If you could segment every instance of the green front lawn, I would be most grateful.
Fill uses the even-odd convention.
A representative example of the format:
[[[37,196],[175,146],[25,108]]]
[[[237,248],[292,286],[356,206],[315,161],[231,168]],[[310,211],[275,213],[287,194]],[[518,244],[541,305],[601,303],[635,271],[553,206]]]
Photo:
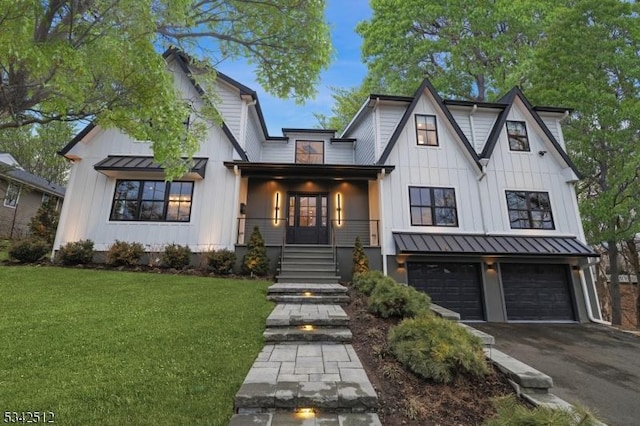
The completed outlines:
[[[0,239],[0,262],[3,261],[8,260],[8,250],[10,242],[7,240]]]
[[[6,411],[54,411],[56,424],[155,424],[198,424],[227,425],[233,410],[233,398],[263,344],[262,335],[266,318],[273,305],[266,301],[268,282],[154,274],[39,267],[0,267],[0,416]]]

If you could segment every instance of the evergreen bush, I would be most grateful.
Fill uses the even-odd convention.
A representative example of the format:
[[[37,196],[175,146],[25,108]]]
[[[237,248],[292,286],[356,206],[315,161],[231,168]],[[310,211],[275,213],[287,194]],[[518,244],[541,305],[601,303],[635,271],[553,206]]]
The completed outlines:
[[[206,256],[209,268],[216,274],[223,275],[227,275],[233,272],[233,269],[236,262],[236,256],[235,252],[227,249],[220,250],[207,252]]]
[[[177,244],[170,244],[166,246],[162,255],[162,260],[163,264],[169,268],[178,269],[183,269],[189,265],[191,260],[191,251],[188,245],[184,246]]]
[[[400,318],[412,317],[422,313],[429,313],[430,298],[427,295],[407,286],[400,285],[389,277],[385,277],[377,283],[368,300],[368,307],[370,312],[383,318],[395,317]]]
[[[247,253],[243,256],[242,267],[243,272],[252,275],[266,275],[269,270],[269,261],[264,241],[258,227],[254,227],[254,228],[247,246]]]
[[[143,245],[139,243],[132,243],[116,240],[115,243],[110,246],[106,256],[106,263],[113,266],[134,266],[138,264],[145,251]]]
[[[41,205],[34,216],[32,218],[29,224],[29,228],[32,236],[38,239],[46,241],[51,245],[53,245],[59,220],[59,213],[56,209],[57,200],[53,198],[49,198],[49,200]]]
[[[368,296],[372,293],[378,283],[388,277],[385,276],[382,271],[375,270],[373,271],[363,272],[354,274],[353,279],[353,283],[357,290]]]
[[[415,318],[406,319],[389,331],[389,342],[392,353],[409,369],[420,376],[439,382],[449,383],[456,377],[460,375],[470,375],[480,377],[488,373],[488,369],[480,339],[470,333],[457,323],[438,317],[430,315],[421,315]]]
[[[362,244],[359,237],[356,237],[355,243],[353,251],[353,275],[360,273],[365,273],[369,271],[369,266],[368,259],[365,252]]]
[[[60,248],[57,256],[60,262],[66,265],[88,264],[93,261],[94,249],[93,251],[94,244],[92,240],[88,239],[75,242],[70,242]]]
[[[27,238],[29,239],[17,240],[12,241],[9,247],[8,254],[10,259],[23,263],[30,263],[39,261],[51,251],[51,245],[46,241],[36,238]]]

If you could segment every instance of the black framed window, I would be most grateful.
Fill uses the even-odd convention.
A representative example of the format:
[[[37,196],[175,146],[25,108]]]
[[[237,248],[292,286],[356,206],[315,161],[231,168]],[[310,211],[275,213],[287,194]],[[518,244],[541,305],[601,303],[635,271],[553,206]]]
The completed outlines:
[[[424,115],[416,114],[415,119],[417,143],[419,145],[434,146],[438,146],[438,141],[436,117],[435,115]]]
[[[457,211],[455,196],[455,190],[451,188],[419,187],[411,186],[409,189],[410,213],[412,226],[445,226],[458,227]]]
[[[510,225],[512,229],[555,229],[553,219],[550,202],[549,192],[518,191],[506,191],[506,196]]]
[[[296,147],[295,162],[302,164],[324,164],[324,141],[300,141],[296,141]]]
[[[526,127],[526,123],[522,121],[507,121],[506,124],[510,150],[515,151],[530,151],[527,131]]]
[[[137,221],[186,222],[190,221],[190,217],[193,189],[193,182],[178,181],[170,182],[159,181],[117,180],[110,217],[111,221]]]

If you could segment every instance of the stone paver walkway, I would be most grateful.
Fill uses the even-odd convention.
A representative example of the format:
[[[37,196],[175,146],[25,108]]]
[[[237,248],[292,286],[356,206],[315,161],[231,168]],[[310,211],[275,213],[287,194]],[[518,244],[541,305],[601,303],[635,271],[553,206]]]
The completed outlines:
[[[347,332],[348,316],[340,306],[326,301],[333,301],[337,295],[346,297],[346,288],[338,285],[276,284],[269,289],[270,296],[283,293],[301,297],[309,303],[282,303],[276,306],[267,319],[266,337],[287,333],[291,337],[300,336],[299,341],[267,344],[259,354],[235,398],[236,413],[231,422],[231,426],[254,425],[363,425],[372,426],[381,425],[378,416],[374,413],[378,405],[377,395],[352,345],[344,343],[335,339],[336,334]],[[305,326],[310,328],[309,332],[326,341],[317,342],[304,335],[304,327],[297,326]]]

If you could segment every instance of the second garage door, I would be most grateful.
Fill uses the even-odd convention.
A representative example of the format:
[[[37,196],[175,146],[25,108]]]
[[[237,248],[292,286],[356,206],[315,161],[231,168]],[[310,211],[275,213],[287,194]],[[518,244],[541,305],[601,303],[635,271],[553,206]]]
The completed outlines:
[[[500,266],[504,296],[508,320],[541,321],[571,321],[575,320],[567,265],[561,265],[509,264],[505,263]]]
[[[408,283],[416,288],[429,294],[434,303],[459,313],[462,320],[484,320],[483,298],[479,270],[479,264],[471,263],[416,263],[407,263]]]

